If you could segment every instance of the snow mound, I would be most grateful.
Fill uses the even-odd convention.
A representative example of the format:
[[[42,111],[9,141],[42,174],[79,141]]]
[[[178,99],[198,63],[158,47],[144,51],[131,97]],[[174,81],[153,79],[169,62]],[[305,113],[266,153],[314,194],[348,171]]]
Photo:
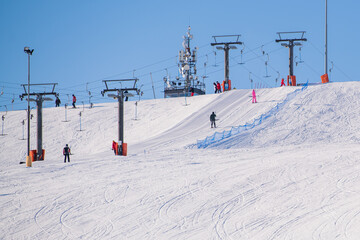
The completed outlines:
[[[212,145],[211,147],[221,148],[225,149],[229,148],[254,147],[263,147],[275,145],[285,146],[290,145],[308,144],[347,143],[356,143],[360,141],[360,122],[358,118],[360,111],[360,107],[359,103],[360,97],[360,83],[354,82],[349,83],[336,83],[321,85],[311,86],[296,96],[290,101],[285,104],[282,109],[258,126],[218,143]]]

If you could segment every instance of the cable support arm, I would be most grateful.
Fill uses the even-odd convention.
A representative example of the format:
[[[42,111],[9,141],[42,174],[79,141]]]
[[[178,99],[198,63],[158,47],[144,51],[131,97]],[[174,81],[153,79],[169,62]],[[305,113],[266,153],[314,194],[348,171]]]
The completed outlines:
[[[297,41],[307,41],[307,39],[305,38],[301,38],[299,39],[277,39],[274,41],[278,42],[282,42],[286,41],[290,42]]]
[[[211,46],[222,45],[238,44],[240,45],[244,43],[243,42],[237,41],[235,42],[229,42],[215,43],[211,43]]]

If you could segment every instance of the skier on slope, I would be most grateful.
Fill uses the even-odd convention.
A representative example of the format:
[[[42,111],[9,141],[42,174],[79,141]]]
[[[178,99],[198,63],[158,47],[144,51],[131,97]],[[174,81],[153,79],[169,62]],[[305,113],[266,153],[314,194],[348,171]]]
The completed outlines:
[[[71,151],[69,147],[68,148],[68,144],[67,143],[63,150],[64,159],[64,163],[66,163],[66,157],[68,160],[68,162],[70,162],[70,158],[69,156],[71,153]]]
[[[214,84],[214,92],[216,95],[217,91],[217,85],[214,81],[213,86]]]
[[[217,80],[217,89],[218,93],[219,93],[223,92],[221,90],[221,86],[219,82]]]
[[[285,86],[284,78],[282,78],[281,83],[281,87],[284,86]]]
[[[257,103],[256,98],[256,94],[254,89],[253,88],[252,95],[252,103]]]
[[[114,151],[115,156],[116,155],[117,149],[117,144],[113,139],[112,148]]]
[[[72,94],[73,99],[72,102],[73,108],[76,108],[75,104],[76,102],[76,98],[74,94]]]
[[[57,108],[58,107],[59,107],[61,103],[61,102],[58,96],[57,95],[55,103]]]
[[[216,115],[213,111],[212,114],[210,116],[211,128],[214,128],[212,127],[216,128],[216,122],[215,124],[216,119]]]
[[[127,96],[128,91],[126,89],[124,92],[125,97],[125,101],[128,101],[128,94]]]

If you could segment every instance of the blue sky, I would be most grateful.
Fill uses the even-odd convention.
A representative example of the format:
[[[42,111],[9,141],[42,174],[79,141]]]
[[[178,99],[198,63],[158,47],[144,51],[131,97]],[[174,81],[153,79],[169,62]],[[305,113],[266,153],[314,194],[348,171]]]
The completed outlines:
[[[8,109],[26,109],[26,103],[17,97],[24,92],[20,85],[27,83],[27,55],[22,51],[25,46],[35,49],[31,59],[31,83],[58,83],[55,90],[59,93],[63,104],[67,102],[67,95],[76,94],[79,102],[89,103],[87,89],[93,94],[92,102],[112,101],[99,93],[104,89],[103,79],[117,79],[137,77],[144,93],[141,99],[153,99],[150,75],[151,71],[155,87],[157,99],[163,97],[163,79],[167,70],[172,78],[178,76],[177,55],[182,46],[182,38],[190,24],[194,36],[192,46],[198,46],[198,77],[206,75],[207,93],[212,93],[212,82],[223,80],[224,53],[210,46],[213,35],[240,34],[245,45],[230,51],[230,78],[234,87],[251,89],[249,77],[257,87],[272,87],[279,86],[280,80],[276,83],[276,78],[286,77],[288,73],[288,49],[275,42],[278,37],[275,32],[294,31],[306,31],[305,37],[309,40],[300,48],[295,49],[296,61],[303,60],[293,68],[298,82],[319,82],[324,70],[324,44],[325,0],[286,1],[282,0],[270,1],[266,0],[214,1],[184,1],[96,0],[58,1],[36,0],[0,0],[0,89],[3,93],[0,97],[0,111],[4,111],[6,104]],[[328,0],[328,42],[330,77],[333,82],[360,80],[357,75],[360,35],[358,31],[360,2],[355,0],[341,1]],[[242,59],[245,64],[238,64]],[[268,61],[267,69],[264,61]],[[265,77],[267,70],[269,77]]]

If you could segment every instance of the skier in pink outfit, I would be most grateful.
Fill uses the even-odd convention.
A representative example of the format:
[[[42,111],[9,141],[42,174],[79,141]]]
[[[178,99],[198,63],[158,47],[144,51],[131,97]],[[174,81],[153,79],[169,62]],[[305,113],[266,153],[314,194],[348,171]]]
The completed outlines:
[[[254,89],[253,88],[252,95],[252,103],[257,103],[256,98],[256,94]]]

